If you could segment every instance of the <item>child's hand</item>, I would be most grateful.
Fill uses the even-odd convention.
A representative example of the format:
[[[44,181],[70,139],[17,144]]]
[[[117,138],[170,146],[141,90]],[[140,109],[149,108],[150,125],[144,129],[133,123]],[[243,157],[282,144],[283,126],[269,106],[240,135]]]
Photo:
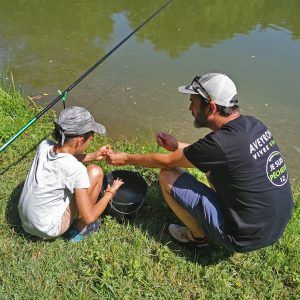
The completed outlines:
[[[102,156],[106,156],[108,154],[113,152],[110,145],[108,144],[104,146],[102,146],[99,150],[101,151],[102,155]]]
[[[109,144],[104,146],[103,146],[98,150],[94,152],[95,158],[94,160],[101,160],[107,156],[107,154],[109,154],[113,152],[110,145]]]
[[[121,181],[123,180],[118,178],[114,180],[111,186],[108,183],[108,186],[106,190],[104,191],[107,192],[112,193],[112,194],[114,197],[117,191],[124,183],[125,182]]]

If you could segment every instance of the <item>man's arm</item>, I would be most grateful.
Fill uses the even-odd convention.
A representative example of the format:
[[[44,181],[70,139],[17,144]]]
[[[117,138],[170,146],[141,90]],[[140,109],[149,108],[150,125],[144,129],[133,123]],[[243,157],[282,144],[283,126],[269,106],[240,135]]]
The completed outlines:
[[[168,154],[155,153],[143,154],[114,153],[111,153],[107,155],[106,159],[110,164],[118,166],[123,165],[136,165],[153,168],[173,168],[175,167],[192,168],[196,167],[184,156],[183,149],[179,149],[175,151]]]
[[[178,149],[184,149],[184,148],[189,146],[191,144],[180,142],[178,140]]]

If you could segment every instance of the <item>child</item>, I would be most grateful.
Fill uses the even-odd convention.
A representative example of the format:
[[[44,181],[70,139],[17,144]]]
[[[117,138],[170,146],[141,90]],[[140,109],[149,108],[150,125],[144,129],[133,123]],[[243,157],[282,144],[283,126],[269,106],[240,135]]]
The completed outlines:
[[[101,167],[92,164],[86,167],[81,163],[103,159],[111,150],[109,145],[104,146],[95,152],[86,154],[82,154],[86,149],[93,137],[94,133],[105,134],[105,127],[95,122],[89,111],[81,107],[74,106],[63,110],[60,114],[52,136],[59,142],[56,144],[49,140],[44,140],[39,146],[23,188],[18,207],[20,216],[24,230],[33,235],[46,239],[52,239],[65,233],[74,221],[74,223],[70,231],[71,241],[79,241],[86,235],[99,229],[98,217],[102,214],[109,202],[123,183],[120,179],[114,180],[113,184],[107,188],[102,198],[97,202],[98,197],[101,190],[104,175]]]

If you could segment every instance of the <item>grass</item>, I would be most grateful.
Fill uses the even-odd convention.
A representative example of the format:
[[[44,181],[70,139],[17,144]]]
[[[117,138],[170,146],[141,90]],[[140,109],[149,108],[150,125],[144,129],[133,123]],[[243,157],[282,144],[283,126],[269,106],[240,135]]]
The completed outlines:
[[[230,255],[217,247],[206,253],[192,249],[183,248],[171,241],[166,231],[166,224],[176,219],[162,200],[157,181],[158,170],[129,167],[142,173],[150,186],[145,203],[137,215],[121,224],[117,216],[107,214],[103,219],[101,231],[76,244],[67,243],[62,237],[50,242],[34,238],[22,231],[17,211],[17,205],[19,196],[37,146],[42,139],[50,136],[55,115],[50,111],[12,144],[1,155],[0,180],[0,299],[300,299],[300,272],[299,268],[300,256],[299,249],[300,237],[300,191],[294,186],[295,211],[283,237],[273,246],[246,254],[238,254]],[[1,145],[40,110],[36,105],[16,92],[13,84],[2,84],[0,91],[0,141]],[[112,141],[108,138],[97,138],[90,147],[94,148],[100,144],[111,143],[114,149],[132,152],[149,152],[158,150],[154,144],[141,144],[136,140],[131,142],[124,140]],[[101,162],[104,172],[108,172],[113,168]],[[196,176],[203,178],[201,172],[193,171]]]

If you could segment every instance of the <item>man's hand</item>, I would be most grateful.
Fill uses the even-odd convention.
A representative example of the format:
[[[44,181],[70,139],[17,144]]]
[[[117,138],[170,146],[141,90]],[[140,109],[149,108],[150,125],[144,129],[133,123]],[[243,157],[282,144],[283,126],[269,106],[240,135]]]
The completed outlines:
[[[106,161],[110,164],[115,166],[119,166],[126,165],[127,159],[127,153],[115,153],[111,152],[106,155]]]
[[[94,160],[101,160],[107,156],[107,154],[112,153],[112,150],[110,145],[104,145],[106,146],[102,146],[101,148],[94,152]]]
[[[175,151],[178,149],[178,143],[177,139],[173,136],[167,133],[163,132],[158,132],[156,135],[156,141],[158,145],[166,149],[166,150],[174,152]]]

